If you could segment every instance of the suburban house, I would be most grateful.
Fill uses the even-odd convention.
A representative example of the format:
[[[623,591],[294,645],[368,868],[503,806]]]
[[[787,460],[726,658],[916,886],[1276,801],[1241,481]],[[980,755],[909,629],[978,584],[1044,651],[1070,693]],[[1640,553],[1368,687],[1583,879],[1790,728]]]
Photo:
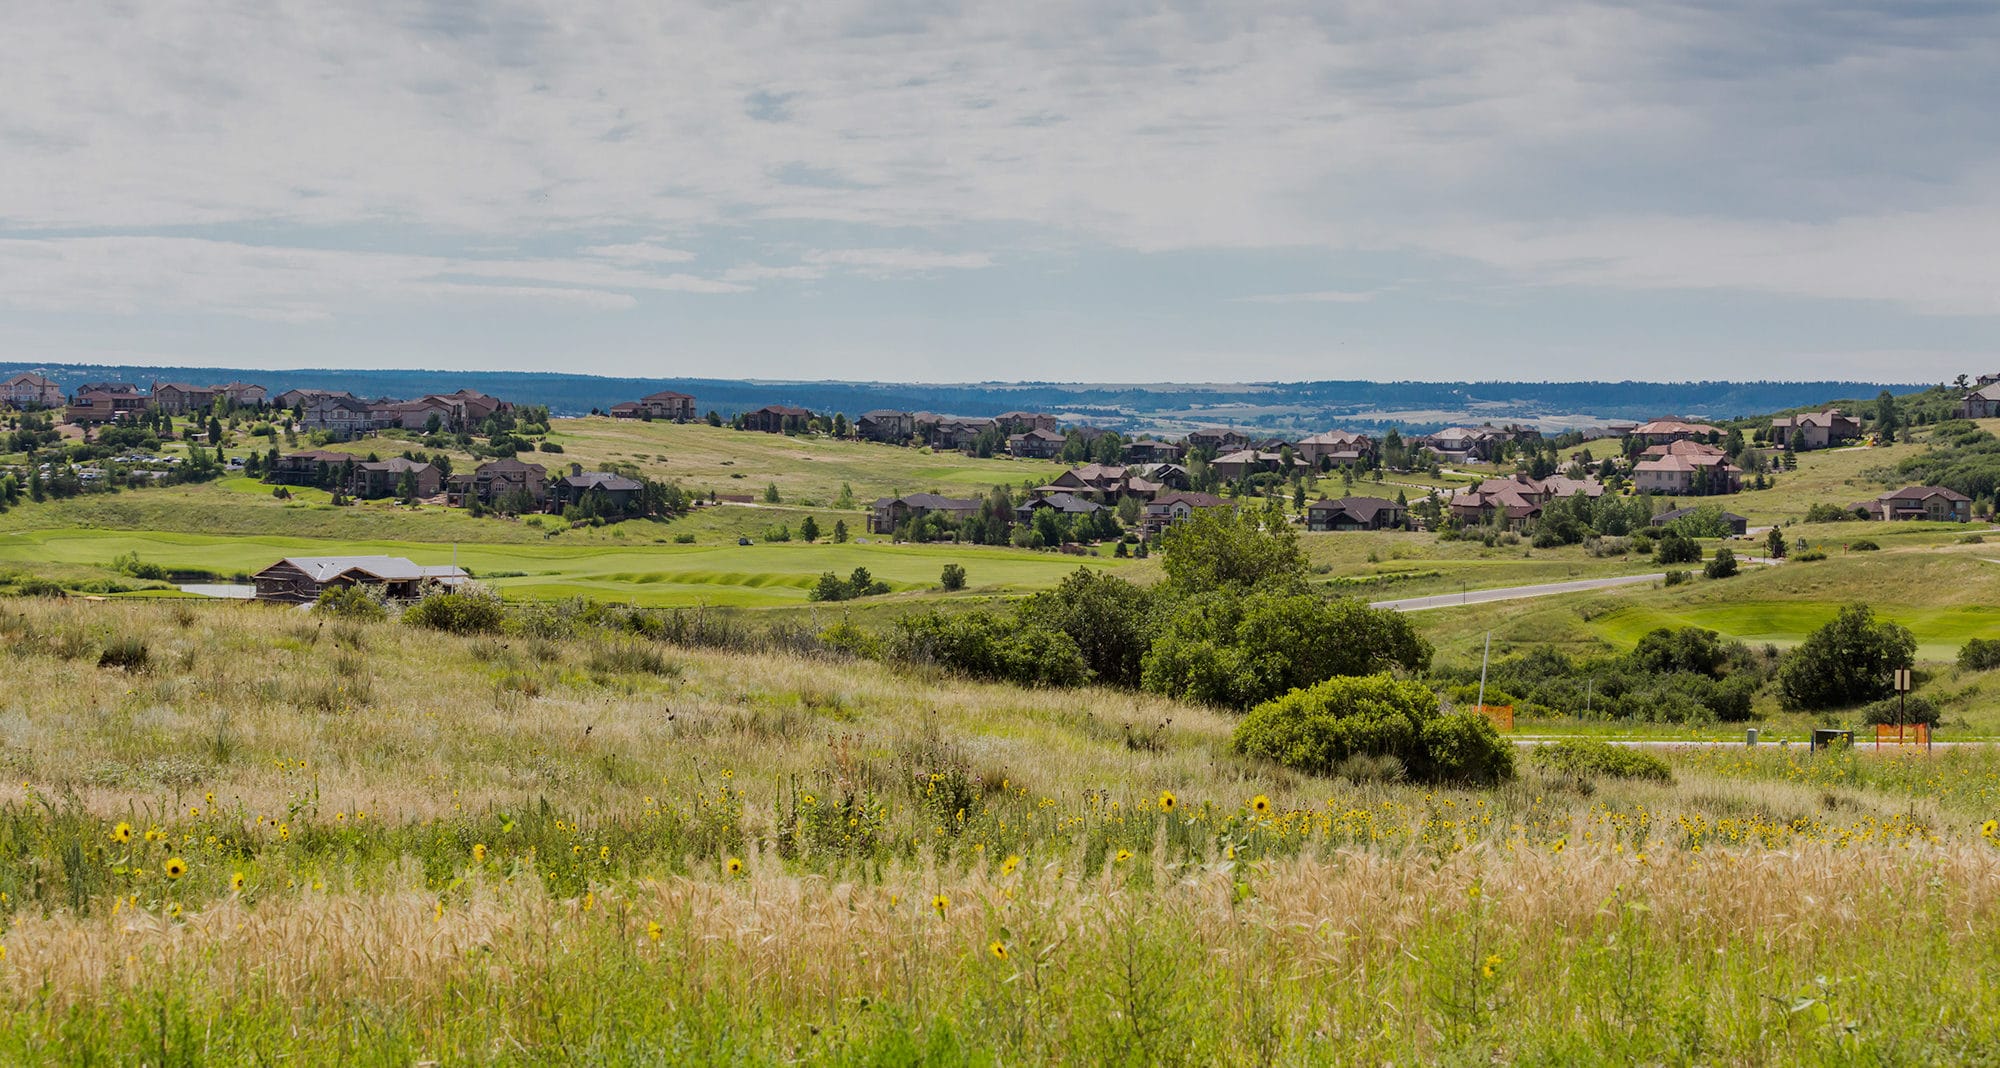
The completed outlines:
[[[1129,464],[1171,463],[1179,461],[1185,453],[1183,447],[1174,443],[1147,439],[1128,442],[1123,447],[1123,459]]]
[[[406,473],[415,484],[414,498],[426,498],[437,495],[442,490],[443,474],[435,465],[402,457],[395,457],[385,461],[363,461],[354,465],[349,491],[355,498],[372,499],[396,496]]]
[[[956,499],[930,493],[916,493],[894,498],[877,499],[873,504],[869,521],[869,532],[879,534],[893,534],[903,523],[921,518],[934,512],[943,512],[954,522],[979,516],[985,503],[980,499]]]
[[[1674,453],[1639,461],[1633,468],[1634,487],[1637,491],[1673,495],[1707,495],[1739,492],[1742,487],[1742,471],[1719,452],[1713,455],[1698,453],[1688,454]]]
[[[1393,501],[1370,497],[1350,497],[1334,500],[1322,500],[1307,506],[1307,529],[1316,531],[1377,530],[1398,528],[1405,525],[1407,518],[1406,507]]]
[[[295,604],[314,603],[325,589],[349,586],[377,586],[390,599],[412,599],[420,596],[427,585],[457,587],[471,577],[457,566],[421,566],[405,558],[380,556],[286,558],[254,574],[256,600]]]
[[[1057,417],[1050,414],[1013,411],[1000,414],[992,419],[993,424],[1011,433],[1023,433],[1034,430],[1041,430],[1053,433],[1057,430],[1058,422]]]
[[[747,430],[769,433],[799,432],[804,430],[814,414],[808,410],[797,406],[773,404],[743,414],[743,426]]]
[[[1659,445],[1678,440],[1692,439],[1709,441],[1718,440],[1722,435],[1720,429],[1712,425],[1684,421],[1670,417],[1651,421],[1640,425],[1634,429],[1631,435],[1647,445]]]
[[[1191,484],[1190,474],[1185,467],[1174,463],[1155,463],[1128,466],[1129,483],[1143,482],[1155,486],[1160,490],[1188,490]]]
[[[1059,456],[1066,442],[1066,437],[1052,430],[1036,428],[1027,432],[1013,434],[1007,440],[1008,453],[1018,458],[1050,459]]]
[[[1859,438],[1861,433],[1859,421],[1837,409],[1831,409],[1821,412],[1799,414],[1772,420],[1770,439],[1777,445],[1797,450],[1806,450],[1824,448]]]
[[[44,376],[30,372],[23,372],[0,380],[0,406],[10,406],[22,409],[60,407],[64,401],[62,390],[56,382]]]
[[[1851,506],[1853,510],[1879,520],[1920,520],[1966,522],[1971,520],[1971,498],[1947,488],[1932,486],[1913,486],[1885,493],[1871,501],[1859,502]]]
[[[995,421],[988,419],[973,419],[939,416],[933,413],[916,413],[913,417],[914,424],[927,443],[936,449],[961,450],[972,448],[980,436],[996,427]]]
[[[326,431],[339,437],[350,437],[372,432],[375,428],[375,417],[370,404],[348,393],[316,392],[302,400],[303,415],[300,422],[305,429]]]
[[[547,473],[543,466],[506,458],[483,463],[471,474],[454,474],[447,481],[447,503],[453,506],[463,506],[471,498],[489,506],[512,495],[525,492],[532,511],[545,507],[548,498]]]
[[[1966,394],[1960,403],[1958,411],[1960,418],[1971,419],[1993,418],[2000,415],[2000,380],[1989,380],[1989,376],[1981,376],[1982,381],[1979,388]]]
[[[1413,447],[1433,451],[1440,459],[1450,462],[1482,462],[1492,460],[1497,454],[1500,446],[1511,439],[1507,433],[1490,426],[1478,427],[1451,427],[1415,438],[1412,443]]]
[[[854,422],[856,436],[866,440],[888,443],[904,443],[914,436],[916,430],[915,417],[911,412],[884,409],[876,409],[864,413]]]
[[[1478,488],[1458,493],[1450,498],[1448,506],[1450,516],[1463,524],[1476,525],[1491,521],[1511,530],[1522,529],[1540,517],[1543,505],[1548,495],[1539,484],[1508,479],[1493,479],[1482,483]]]
[[[1063,515],[1089,514],[1102,510],[1103,506],[1094,501],[1067,493],[1059,492],[1044,496],[1031,498],[1015,508],[1016,519],[1023,523],[1032,522],[1036,512],[1052,509]]]
[[[695,400],[691,395],[673,391],[661,391],[644,396],[638,402],[626,402],[611,406],[610,415],[615,418],[662,420],[685,422],[696,419]]]
[[[138,392],[137,387],[125,384],[85,386],[73,396],[64,416],[68,422],[80,425],[101,424],[134,419],[148,407],[148,398]]]
[[[279,394],[273,402],[276,407],[287,409],[301,409],[319,397],[336,395],[352,396],[344,391],[310,388],[295,388]]]
[[[451,403],[440,397],[429,396],[410,401],[386,401],[367,405],[372,429],[396,428],[421,431],[427,429],[434,417],[441,428],[451,425],[461,414]]]
[[[1309,464],[1316,467],[1324,461],[1337,465],[1365,464],[1375,456],[1375,443],[1365,435],[1344,431],[1330,431],[1303,438],[1295,444],[1295,454]]]
[[[1708,457],[1726,457],[1726,453],[1718,446],[1690,439],[1681,439],[1666,443],[1647,446],[1639,453],[1639,459],[1656,459],[1668,456]]]
[[[1232,507],[1231,501],[1208,493],[1184,492],[1157,496],[1145,505],[1142,517],[1142,527],[1146,537],[1156,536],[1175,523],[1185,520],[1200,510]]]
[[[163,383],[155,381],[152,386],[151,404],[167,414],[177,416],[208,411],[219,397],[233,405],[250,407],[264,403],[267,393],[264,387],[248,383],[234,382],[219,386],[195,386],[183,383]]]
[[[345,463],[360,462],[364,459],[348,453],[325,450],[311,450],[281,456],[266,477],[266,481],[284,485],[321,486],[333,485],[334,473]]]
[[[1188,449],[1206,448],[1217,454],[1227,451],[1241,449],[1249,443],[1248,437],[1234,430],[1218,428],[1205,428],[1191,432],[1187,435],[1185,444]]]
[[[571,464],[571,473],[549,484],[549,509],[559,513],[566,507],[580,503],[586,495],[594,491],[601,493],[610,505],[620,511],[629,512],[644,489],[643,484],[633,478],[609,472],[584,472],[579,464]]]
[[[1650,525],[1654,527],[1667,527],[1680,520],[1693,515],[1697,509],[1693,507],[1684,507],[1661,513],[1651,518]],[[1727,523],[1732,534],[1742,536],[1746,534],[1749,521],[1746,517],[1729,512],[1722,512],[1722,518]]]
[[[1087,464],[1063,472],[1048,484],[1034,490],[1037,495],[1064,493],[1108,504],[1114,503],[1121,497],[1130,495],[1148,500],[1167,487],[1159,481],[1147,478],[1137,469],[1111,465]]]
[[[1234,481],[1253,473],[1276,472],[1288,474],[1296,472],[1302,473],[1310,470],[1310,465],[1295,455],[1291,461],[1291,468],[1288,472],[1284,467],[1284,454],[1276,451],[1263,451],[1244,449],[1219,456],[1211,462],[1210,467],[1218,477],[1228,481]]]

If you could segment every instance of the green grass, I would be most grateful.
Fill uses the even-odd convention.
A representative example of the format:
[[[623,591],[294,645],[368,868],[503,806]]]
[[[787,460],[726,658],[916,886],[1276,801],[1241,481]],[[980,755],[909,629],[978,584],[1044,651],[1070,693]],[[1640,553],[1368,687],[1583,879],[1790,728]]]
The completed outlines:
[[[617,546],[466,544],[456,547],[404,541],[332,541],[276,536],[226,537],[155,531],[73,531],[20,531],[0,536],[0,565],[73,574],[107,567],[114,558],[129,552],[170,569],[205,570],[225,574],[256,570],[286,555],[402,555],[424,565],[457,562],[477,573],[520,572],[490,583],[509,596],[544,598],[584,596],[611,602],[664,606],[705,604],[746,607],[798,605],[823,571],[846,575],[860,565],[899,591],[930,591],[945,563],[963,563],[969,574],[967,591],[949,597],[1024,593],[1050,586],[1080,566],[1103,568],[1127,566],[1125,561],[996,548],[937,545],[775,543]]]

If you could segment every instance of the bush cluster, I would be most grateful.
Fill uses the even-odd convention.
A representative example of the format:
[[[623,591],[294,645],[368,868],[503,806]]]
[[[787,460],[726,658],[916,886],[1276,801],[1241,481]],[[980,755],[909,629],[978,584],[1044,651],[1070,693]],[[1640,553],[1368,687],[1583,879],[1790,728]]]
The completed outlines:
[[[1382,675],[1332,678],[1253,707],[1236,728],[1231,742],[1238,752],[1267,759],[1308,774],[1328,775],[1356,757],[1395,759],[1411,779],[1424,783],[1490,784],[1514,777],[1513,749],[1485,717],[1463,713],[1441,713],[1437,695],[1423,684]]]
[[[1670,766],[1661,758],[1632,747],[1620,746],[1597,740],[1573,738],[1534,748],[1529,759],[1538,766],[1554,773],[1580,778],[1603,777],[1671,783],[1673,778]]]

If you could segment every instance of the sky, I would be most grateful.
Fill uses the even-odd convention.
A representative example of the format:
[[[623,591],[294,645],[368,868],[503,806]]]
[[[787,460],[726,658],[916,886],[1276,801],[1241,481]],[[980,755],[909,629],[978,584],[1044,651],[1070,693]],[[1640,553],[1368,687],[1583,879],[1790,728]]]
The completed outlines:
[[[0,360],[287,367],[472,368],[695,377],[904,380],[1227,381],[1327,379],[1944,379],[2000,366],[2000,5],[1942,0],[1548,0],[918,2],[914,0],[341,2],[13,0],[0,39]]]

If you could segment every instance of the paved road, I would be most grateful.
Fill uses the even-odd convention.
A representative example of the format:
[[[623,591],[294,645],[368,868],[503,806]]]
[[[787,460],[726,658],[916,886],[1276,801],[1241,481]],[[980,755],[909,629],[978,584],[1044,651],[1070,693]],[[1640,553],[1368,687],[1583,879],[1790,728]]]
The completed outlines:
[[[1373,602],[1370,606],[1408,612],[1471,604],[1546,596],[1656,582],[1664,579],[1664,573],[1641,574],[1469,591],[1458,593]]]

